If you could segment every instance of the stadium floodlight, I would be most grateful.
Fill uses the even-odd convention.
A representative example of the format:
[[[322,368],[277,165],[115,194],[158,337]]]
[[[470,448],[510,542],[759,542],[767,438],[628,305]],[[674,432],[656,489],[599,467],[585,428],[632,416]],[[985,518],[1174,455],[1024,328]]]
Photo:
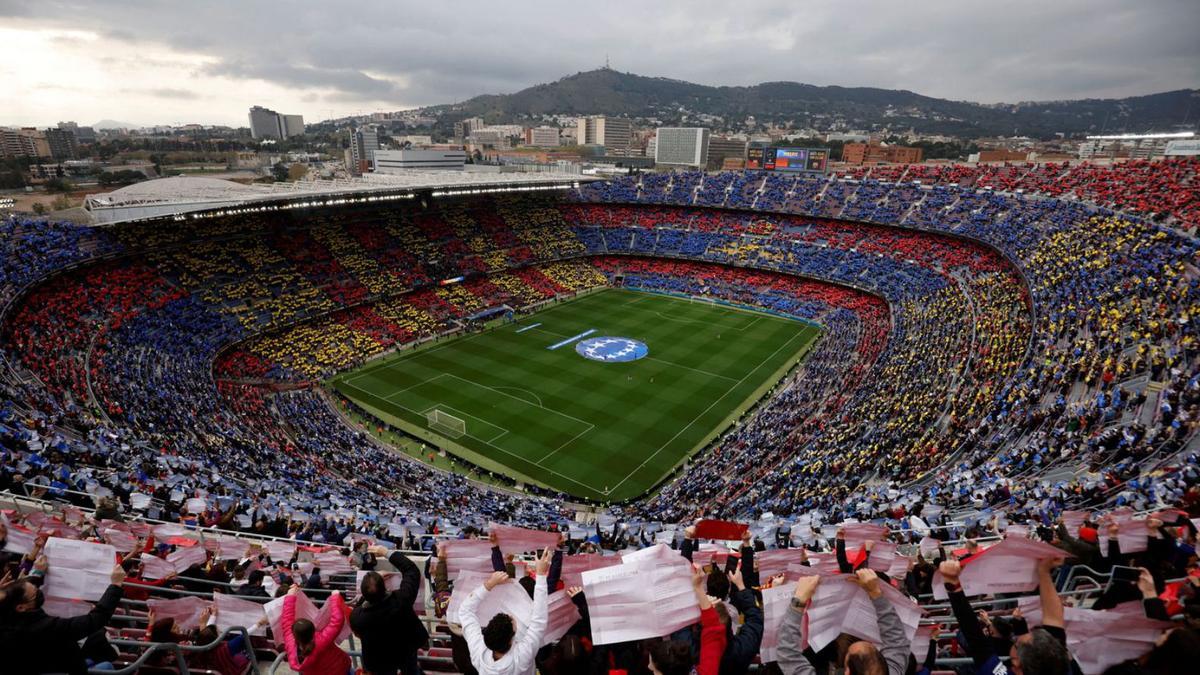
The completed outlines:
[[[447,413],[436,408],[426,413],[427,422],[430,429],[442,434],[448,438],[456,439],[466,435],[466,427],[465,420]]]

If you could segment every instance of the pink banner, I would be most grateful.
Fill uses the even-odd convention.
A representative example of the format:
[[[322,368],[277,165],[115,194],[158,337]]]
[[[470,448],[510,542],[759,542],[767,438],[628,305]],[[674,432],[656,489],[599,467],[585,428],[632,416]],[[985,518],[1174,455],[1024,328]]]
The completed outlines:
[[[792,582],[762,590],[762,601],[764,617],[763,636],[760,648],[760,657],[763,664],[777,661],[778,633],[786,614],[790,607],[796,584]]]
[[[1005,539],[966,561],[963,565],[960,580],[964,594],[970,596],[985,594],[1029,592],[1037,587],[1036,572],[1039,560],[1050,558],[1068,558],[1068,553],[1051,545],[1027,539]],[[948,597],[940,571],[934,573],[933,588],[934,599],[945,601]]]
[[[518,554],[538,551],[548,548],[552,549],[557,548],[560,536],[558,532],[548,532],[491,523],[489,527],[489,532],[496,535],[497,543],[503,553],[508,554]]]
[[[888,573],[891,567],[892,563],[897,557],[897,544],[892,542],[877,541],[873,545],[866,565],[871,569],[880,572]]]
[[[164,578],[176,572],[175,568],[170,562],[149,554],[143,554],[139,557],[142,564],[142,578],[151,581]]]
[[[7,526],[8,533],[6,543],[3,550],[12,553],[27,554],[31,553],[37,536],[34,531],[17,525],[9,524]]]
[[[218,630],[222,631],[235,627],[241,627],[254,634],[261,634],[265,631],[257,626],[258,622],[265,617],[264,604],[235,597],[221,593],[214,593],[213,598],[216,611],[216,625]]]
[[[287,562],[292,558],[296,551],[296,544],[292,541],[270,540],[265,542],[265,549],[270,558],[275,562]]]
[[[849,522],[839,525],[842,529],[846,547],[848,551],[856,551],[862,548],[863,544],[868,540],[880,541],[886,536],[888,531],[886,527],[869,523],[860,523]]]
[[[758,566],[760,579],[766,580],[775,575],[785,573],[791,565],[799,565],[804,557],[803,549],[776,549],[759,552],[755,554],[755,561]]]
[[[147,600],[148,607],[154,613],[156,621],[167,618],[173,618],[177,629],[184,631],[198,628],[201,614],[211,603],[198,597],[184,597],[180,598],[165,600],[154,598]]]
[[[567,632],[581,617],[578,608],[564,589],[550,594],[548,598],[548,619],[546,631],[542,641],[542,645],[553,644],[563,637]]]
[[[110,577],[117,563],[115,550],[111,545],[50,537],[43,548],[49,566],[43,587],[45,595],[66,599],[99,600],[111,582]]]
[[[207,561],[207,551],[202,547],[192,547],[188,548],[179,548],[174,552],[167,555],[166,561],[172,565],[176,572],[182,572],[190,567],[194,565],[204,565]]]
[[[581,554],[563,556],[561,578],[565,587],[582,587],[582,573],[588,570],[599,569],[621,564],[623,560],[616,556],[604,556],[600,554]]]
[[[439,543],[443,550],[447,552],[447,570],[449,575],[453,576],[464,570],[470,570],[476,572],[492,572],[491,551],[492,545],[487,540],[473,539],[452,539]]]
[[[138,541],[136,537],[128,532],[112,529],[104,529],[102,535],[105,542],[112,546],[116,551],[126,553],[134,550],[137,545]]]
[[[321,569],[322,573],[326,575],[334,574],[349,573],[355,571],[348,558],[336,550],[323,553],[319,553],[314,558],[314,564]]]
[[[583,573],[583,580],[595,644],[608,644],[664,636],[699,620],[699,610],[691,584],[691,565],[681,558],[682,564],[651,559],[645,559]]]

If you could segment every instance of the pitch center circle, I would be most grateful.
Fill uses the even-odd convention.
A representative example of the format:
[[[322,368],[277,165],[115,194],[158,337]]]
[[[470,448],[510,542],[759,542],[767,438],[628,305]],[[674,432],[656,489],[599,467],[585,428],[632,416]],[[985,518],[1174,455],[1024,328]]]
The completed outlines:
[[[645,343],[625,337],[604,336],[584,340],[577,343],[575,347],[576,352],[587,359],[608,363],[626,362],[640,359],[648,355],[648,348]]]

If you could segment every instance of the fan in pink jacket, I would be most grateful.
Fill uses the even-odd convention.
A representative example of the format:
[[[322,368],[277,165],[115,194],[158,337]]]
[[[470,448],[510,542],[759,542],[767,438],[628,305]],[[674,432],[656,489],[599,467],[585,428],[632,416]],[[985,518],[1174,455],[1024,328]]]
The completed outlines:
[[[291,628],[284,630],[284,641],[290,667],[302,675],[345,675],[350,671],[351,661],[349,655],[336,644],[336,639],[342,628],[347,616],[344,600],[340,593],[333,593],[327,601],[333,604],[327,624],[319,630],[307,619],[295,619],[296,596],[301,592],[298,586],[292,586],[285,600],[282,613],[282,625]]]

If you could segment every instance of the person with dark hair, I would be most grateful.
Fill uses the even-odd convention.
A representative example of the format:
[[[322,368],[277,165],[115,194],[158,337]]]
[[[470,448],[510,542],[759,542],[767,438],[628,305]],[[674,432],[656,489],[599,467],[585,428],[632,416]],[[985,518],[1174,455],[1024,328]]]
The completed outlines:
[[[1050,573],[1061,561],[1046,559],[1039,561],[1038,582],[1042,613],[1042,625],[1019,637],[1010,648],[1010,664],[1006,667],[995,652],[993,642],[983,632],[978,617],[966,597],[959,582],[961,564],[954,560],[943,561],[939,569],[945,581],[952,609],[966,643],[965,648],[972,658],[980,675],[1006,675],[1011,672],[1015,675],[1069,675],[1072,671],[1072,660],[1066,644],[1065,619],[1063,604],[1054,586]]]
[[[497,571],[467,597],[460,611],[463,635],[468,644],[472,664],[481,675],[532,675],[535,670],[535,657],[546,629],[548,600],[547,581],[553,551],[546,549],[536,561],[536,577],[532,611],[527,625],[518,632],[512,616],[499,612],[491,618],[486,626],[481,628],[476,612],[485,595],[498,586],[512,580],[505,571]]]
[[[675,640],[660,640],[649,643],[649,670],[655,675],[689,675],[693,669],[693,659],[690,646],[686,642]]]
[[[872,569],[862,568],[845,580],[855,583],[867,593],[875,610],[879,631],[883,644],[882,649],[865,640],[855,641],[847,647],[844,667],[846,675],[903,675],[907,669],[911,645],[894,607],[883,595],[878,577]],[[817,672],[801,647],[801,627],[807,606],[821,580],[820,576],[806,576],[798,580],[790,610],[785,615],[779,634],[779,666],[785,675],[812,675]]]
[[[266,573],[260,569],[254,569],[247,577],[246,583],[237,591],[238,595],[266,599],[270,599],[270,595],[262,583]]]
[[[293,585],[285,598],[282,613],[283,637],[289,665],[293,670],[302,675],[343,675],[351,670],[350,656],[337,645],[336,640],[346,621],[345,605],[340,592],[333,592],[326,601],[332,603],[328,623],[318,631],[309,619],[295,619],[295,607],[300,590],[299,586]]]
[[[378,572],[370,571],[365,574],[360,586],[360,598],[350,617],[350,624],[354,633],[362,642],[363,668],[374,675],[420,675],[422,671],[417,659],[417,651],[427,646],[429,634],[413,608],[422,581],[420,569],[403,553],[396,551],[387,556],[387,550],[381,546],[373,546],[368,551],[378,558],[386,556],[390,564],[400,572],[402,579],[398,589],[390,593],[386,589],[383,577]]]
[[[0,654],[4,654],[1,670],[7,675],[19,675],[49,672],[65,672],[74,675],[84,675],[89,667],[78,643],[103,629],[110,620],[123,594],[121,586],[125,578],[125,571],[117,565],[111,573],[110,584],[92,610],[84,616],[65,618],[49,616],[42,608],[44,596],[39,586],[28,577],[19,579],[0,588]]]

